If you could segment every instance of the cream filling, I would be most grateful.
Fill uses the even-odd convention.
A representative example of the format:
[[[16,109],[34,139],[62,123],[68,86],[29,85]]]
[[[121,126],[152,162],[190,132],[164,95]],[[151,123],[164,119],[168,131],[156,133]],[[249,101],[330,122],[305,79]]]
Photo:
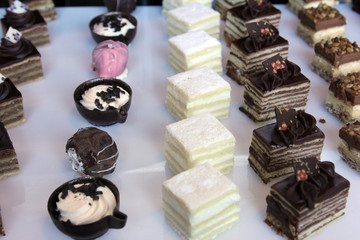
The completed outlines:
[[[322,40],[328,40],[335,37],[345,36],[345,26],[341,26],[333,27],[317,31],[315,31],[307,27],[300,23],[299,22],[298,28],[298,32],[301,32],[310,37],[314,43],[320,42]]]
[[[337,111],[340,113],[346,113],[347,116],[351,119],[360,119],[360,105],[354,105],[354,106],[349,103],[345,103],[345,102],[337,98],[332,91],[329,91],[327,96],[326,103],[326,104],[330,106],[335,110],[333,111]]]
[[[350,73],[357,72],[360,68],[360,60],[350,62],[339,65],[340,66],[336,68],[325,59],[318,55],[315,55],[312,61],[312,65],[316,66],[321,69],[331,74],[333,78],[336,77],[346,75]]]

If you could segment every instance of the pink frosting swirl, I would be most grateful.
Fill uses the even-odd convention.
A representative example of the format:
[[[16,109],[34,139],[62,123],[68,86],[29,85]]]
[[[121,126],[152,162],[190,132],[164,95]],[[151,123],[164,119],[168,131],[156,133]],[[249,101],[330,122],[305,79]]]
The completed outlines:
[[[121,42],[117,41],[109,40],[105,40],[107,41],[100,42],[92,52],[92,68],[99,77],[110,78],[116,77],[123,73],[126,67],[127,62],[128,58],[128,50],[127,45]]]

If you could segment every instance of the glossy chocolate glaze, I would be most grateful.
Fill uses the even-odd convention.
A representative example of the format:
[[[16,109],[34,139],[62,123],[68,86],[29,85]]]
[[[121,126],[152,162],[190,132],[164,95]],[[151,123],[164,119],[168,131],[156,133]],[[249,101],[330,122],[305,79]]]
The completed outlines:
[[[28,11],[22,14],[17,14],[6,10],[6,13],[5,18],[1,19],[2,24],[5,29],[8,29],[10,26],[17,29],[17,30],[22,31],[30,28],[34,26],[45,25],[46,25],[46,23],[44,19],[41,15],[38,10],[30,11]]]
[[[264,51],[270,49],[285,45],[288,45],[288,41],[282,37],[280,36],[270,45],[263,45],[261,48],[254,52],[260,51]],[[253,52],[249,52],[245,49],[244,45],[247,38],[247,37],[233,41],[232,44],[234,44],[244,55],[248,56],[252,54],[253,54]]]
[[[358,121],[357,121],[353,123],[348,123],[344,125],[343,126],[339,131],[339,137],[345,141],[348,144],[349,148],[354,148],[360,150],[360,122]]]
[[[251,19],[257,18],[261,18],[281,13],[282,12],[270,4],[258,9],[249,8],[248,4],[232,8],[228,10],[232,15],[241,19],[244,21]]]
[[[17,98],[21,98],[22,96],[21,92],[17,89],[10,79],[6,78],[3,84],[0,84],[0,104]],[[6,96],[2,95],[6,92]],[[5,90],[6,89],[8,90]]]
[[[360,104],[360,72],[354,72],[356,73],[351,73],[345,76],[342,76],[333,80],[330,84],[329,89],[334,95],[335,97],[339,99],[345,103],[349,103],[354,106]]]
[[[4,125],[1,121],[0,123],[0,151],[8,149],[13,149],[13,147],[12,142]]]

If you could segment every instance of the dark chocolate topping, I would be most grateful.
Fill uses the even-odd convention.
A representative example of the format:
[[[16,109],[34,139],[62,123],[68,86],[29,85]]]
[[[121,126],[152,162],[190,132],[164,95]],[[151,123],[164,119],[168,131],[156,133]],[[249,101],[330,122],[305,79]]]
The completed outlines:
[[[4,82],[0,84],[0,102],[8,96],[10,91],[10,85],[6,82]]]
[[[268,9],[272,8],[272,5],[270,1],[266,0],[258,0],[260,1],[252,0],[248,0],[246,4],[239,9],[239,14],[243,19],[247,20],[255,18],[259,13]]]
[[[347,75],[333,80],[329,86],[329,90],[333,93],[335,97],[345,102],[345,103],[349,103],[353,105],[357,105],[360,104],[360,72],[354,72],[356,73],[351,73]]]
[[[246,37],[243,43],[243,47],[247,53],[257,52],[259,50],[272,45],[278,38],[279,36],[279,32],[276,27],[275,28],[272,24],[268,23],[266,27],[259,27],[258,32],[260,33],[251,34],[250,33],[248,37]],[[247,32],[251,32],[251,30],[249,31]]]
[[[2,38],[1,40],[0,53],[0,58],[6,58],[7,60],[22,59],[23,59],[33,53],[35,48],[31,42],[31,41],[24,38],[20,38],[17,43],[13,43],[6,39],[7,38]],[[0,59],[0,64],[4,63]]]
[[[5,78],[4,82],[1,84],[0,85],[0,103],[14,99],[18,98],[22,98],[22,96],[20,92],[11,81],[9,78]]]
[[[104,26],[108,27],[115,30],[114,31],[114,32],[118,32],[122,29],[121,28],[127,25],[127,23],[121,23],[120,19],[124,17],[121,17],[117,14],[105,14],[101,16],[99,22],[102,22]]]
[[[343,126],[339,131],[339,137],[345,141],[348,144],[349,148],[354,148],[360,150],[360,122],[358,121],[357,121],[353,123],[348,123],[344,125]]]
[[[77,192],[83,193],[87,196],[91,197],[93,200],[97,200],[99,199],[99,195],[101,195],[104,193],[101,191],[97,191],[98,186],[99,187],[103,187],[105,186],[102,182],[97,179],[95,179],[95,180],[91,182],[85,183],[83,185],[76,187],[72,184],[66,185],[62,191],[61,192],[60,198],[64,199],[67,197],[68,193],[68,191],[70,191],[74,193],[79,193]]]
[[[4,125],[1,121],[0,123],[0,150],[10,149],[14,149],[13,148],[12,142]]]
[[[15,13],[8,10],[6,10],[6,14],[5,17],[8,24],[14,28],[24,27],[28,27],[32,26],[35,22],[36,21],[36,17],[34,13],[33,12],[28,10],[24,13]]]

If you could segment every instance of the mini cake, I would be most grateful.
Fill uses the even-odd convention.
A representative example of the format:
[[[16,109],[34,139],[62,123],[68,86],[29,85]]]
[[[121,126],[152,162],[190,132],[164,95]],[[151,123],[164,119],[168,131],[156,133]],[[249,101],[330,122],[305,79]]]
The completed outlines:
[[[45,20],[45,21],[49,21],[53,20],[57,18],[57,15],[55,10],[55,6],[53,0],[20,0],[24,3],[28,6],[29,6],[30,10],[38,10],[41,14]],[[9,0],[9,3],[11,4],[15,1],[13,0]]]
[[[265,222],[275,230],[276,232],[289,239],[296,239],[301,240],[317,233],[326,225],[344,215],[350,182],[339,174],[335,172],[335,168],[333,163],[325,161],[316,163],[316,158],[300,159],[296,160],[294,165],[295,175],[290,176],[279,182],[271,186],[270,193],[266,198],[267,206]]]
[[[166,126],[165,141],[165,158],[170,169],[176,174],[206,162],[211,164],[223,173],[227,173],[233,168],[234,160],[235,138],[228,129],[217,120],[214,116],[209,113],[204,113],[170,124]]]
[[[315,55],[312,61],[311,65],[311,69],[316,73],[326,80],[330,82],[335,78],[359,71],[360,67],[360,49],[356,42],[352,43],[346,38],[340,37],[336,37],[329,40],[323,40],[315,45]]]
[[[182,72],[205,66],[212,68],[216,73],[222,74],[221,43],[215,38],[211,36],[203,30],[194,31],[186,33],[169,38],[169,48],[170,62],[176,72]]]
[[[10,138],[5,127],[4,126],[2,122],[0,122],[0,132],[1,136],[0,141],[0,180],[6,178],[6,177],[15,175],[20,173],[19,165],[17,157],[13,146]]]
[[[209,7],[203,5],[197,2],[189,4],[173,9],[168,12],[168,16],[167,20],[168,24],[168,32],[170,37],[192,31],[200,30],[204,30],[210,35],[218,39],[219,39],[220,29],[220,14],[216,11]]]
[[[215,8],[220,14],[220,16],[222,20],[226,20],[226,15],[228,10],[237,6],[245,5],[246,4],[246,0],[217,0],[215,3]]]
[[[252,75],[263,71],[263,67],[262,62],[278,54],[283,58],[287,60],[289,44],[288,41],[281,37],[277,29],[266,21],[260,21],[256,23],[248,24],[247,28],[250,34],[249,36],[234,41],[231,45],[230,50],[230,55],[226,67],[228,76],[239,84],[245,84],[245,79],[248,75]]]
[[[215,238],[220,233],[229,228],[238,221],[240,208],[239,204],[240,200],[240,196],[236,186],[233,182],[215,168],[209,164],[202,164],[177,175],[166,181],[162,185],[162,194],[163,210],[165,217],[179,235],[184,239],[199,239],[206,240]]]
[[[128,48],[126,44],[118,41],[107,40],[98,44],[95,48],[92,53],[92,68],[95,73],[100,77],[107,78],[116,78],[123,79],[127,77],[127,69],[126,67],[128,59]]]
[[[357,12],[360,13],[360,0],[352,0],[352,9]]]
[[[263,0],[259,1],[255,0],[247,0],[247,4],[233,8],[228,10],[226,20],[225,22],[224,39],[228,47],[234,40],[248,36],[246,25],[252,23],[256,23],[262,20],[266,20],[279,29],[281,11],[277,9],[273,6],[269,0]]]
[[[329,112],[333,114],[345,123],[352,122],[356,120],[360,120],[360,71],[355,73],[351,73],[345,76],[340,77],[333,80],[330,84],[328,94],[326,101],[326,108]]]
[[[332,7],[334,7],[334,5],[338,4],[338,1],[334,0],[289,0],[287,6],[288,9],[297,15],[300,11],[300,10],[312,7],[316,7],[322,3]]]
[[[100,177],[104,175],[109,174],[113,172],[116,166],[117,160],[119,153],[115,142],[108,133],[105,132],[94,127],[80,128],[67,142],[66,147],[66,152],[68,156],[74,170],[83,174],[88,175],[95,177]]]
[[[162,2],[162,6],[163,8],[162,13],[166,16],[167,16],[167,12],[178,7],[186,5],[194,2],[198,2],[208,7],[212,7],[212,0],[175,0],[177,1],[171,0],[163,0]]]
[[[265,184],[278,177],[290,174],[293,170],[292,164],[291,160],[298,158],[315,157],[319,159],[322,150],[324,138],[324,134],[316,125],[316,121],[313,116],[302,111],[296,111],[293,109],[288,109],[280,110],[276,108],[275,110],[276,116],[276,122],[256,129],[253,132],[252,141],[249,150],[249,163],[253,170],[257,173]]]
[[[203,113],[209,112],[219,119],[223,119],[228,117],[230,102],[230,94],[231,88],[228,82],[207,66],[200,68],[177,74],[168,78],[168,83],[166,101],[166,105],[170,113],[178,120],[186,118]]]
[[[342,128],[339,131],[340,142],[338,148],[339,153],[341,154],[341,158],[352,168],[360,172],[360,122],[358,121],[354,121],[356,122],[344,124]]]
[[[301,69],[295,64],[287,60],[283,60],[278,54],[264,62],[265,72],[260,73],[249,77],[245,82],[244,99],[244,105],[240,107],[240,110],[246,114],[251,119],[256,122],[264,122],[275,118],[274,108],[290,108],[298,110],[305,110],[310,87],[310,80],[301,73]]]
[[[21,33],[15,29],[10,27],[5,37],[1,39],[0,52],[0,72],[7,77],[12,80],[15,85],[17,85],[37,80],[43,77],[42,65],[41,60],[41,55],[33,44],[27,39],[21,37]]]
[[[49,35],[47,27],[47,24],[44,19],[41,15],[38,10],[30,11],[28,7],[18,0],[17,0],[8,8],[7,8],[5,17],[1,21],[3,33],[5,35],[10,26],[16,29],[22,33],[22,37],[27,39],[31,41],[36,47],[50,43]]]
[[[0,236],[5,236],[5,232],[3,226],[1,215],[1,207],[0,210]]]
[[[321,4],[315,8],[311,7],[311,8],[302,9],[299,13],[298,17],[300,21],[297,27],[297,33],[305,42],[311,46],[318,42],[322,40],[328,40],[335,37],[345,37],[345,30],[346,20],[344,16],[336,9],[325,4]]]
[[[25,122],[22,94],[20,92],[11,81],[11,80],[5,77],[0,73],[0,121],[4,124],[7,129],[16,126]]]

